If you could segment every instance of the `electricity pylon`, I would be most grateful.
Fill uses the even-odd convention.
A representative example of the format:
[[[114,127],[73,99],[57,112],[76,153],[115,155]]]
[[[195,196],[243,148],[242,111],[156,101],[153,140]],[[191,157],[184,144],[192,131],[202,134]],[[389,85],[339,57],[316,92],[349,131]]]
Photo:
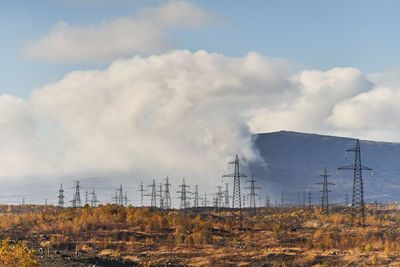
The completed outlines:
[[[230,164],[234,164],[234,172],[230,174],[223,175],[222,177],[234,177],[233,194],[232,207],[233,209],[238,208],[240,211],[242,207],[241,196],[241,191],[240,193],[241,188],[240,183],[240,178],[243,177],[248,177],[245,175],[240,173],[238,156],[236,153],[236,157],[234,161],[227,163]]]
[[[169,179],[167,175],[166,181],[164,185],[163,205],[164,209],[170,209],[172,204],[170,193],[170,189],[169,191],[170,186]]]
[[[226,188],[224,192],[225,202],[225,208],[229,208],[230,207],[229,198],[229,194],[228,183],[226,183]]]
[[[159,189],[159,196],[158,194],[160,201],[159,201],[160,203],[160,209],[164,209],[163,196],[162,182],[161,184],[160,182]]]
[[[181,185],[178,186],[182,188],[181,189],[180,191],[177,191],[177,193],[180,193],[180,209],[182,209],[186,212],[187,210],[190,206],[190,204],[188,200],[187,194],[190,193],[187,189],[188,188],[191,186],[187,185],[186,186],[185,179],[184,177]]]
[[[199,200],[203,199],[199,197],[198,189],[198,185],[195,185],[194,201],[194,206],[192,207],[196,208],[200,207],[199,204]]]
[[[80,192],[80,188],[79,181],[76,181],[76,190],[74,196],[72,201],[71,199],[72,205],[72,207],[75,208],[79,208],[83,205],[81,203]]]
[[[91,205],[92,207],[96,207],[98,202],[100,201],[97,200],[97,196],[95,192],[95,191],[94,187],[93,190],[91,194],[92,196],[91,201]]]
[[[324,171],[324,175],[319,175],[324,178],[323,182],[321,183],[315,183],[318,184],[323,185],[321,202],[322,212],[327,215],[329,214],[329,205],[328,196],[328,192],[332,192],[328,190],[328,185],[335,185],[332,183],[328,182],[328,177],[330,176],[332,176],[327,174],[327,168],[325,167]]]
[[[143,182],[141,182],[140,187],[140,188],[141,189],[137,190],[141,192],[141,207],[143,207],[143,199],[144,193],[143,195],[144,191]]]
[[[60,186],[58,198],[58,204],[60,207],[64,207],[64,192],[62,183],[61,182]]]
[[[209,202],[208,202],[207,198],[207,194],[205,192],[204,197],[202,202],[203,206],[203,207],[207,207]]]
[[[156,197],[157,199],[156,185],[155,181],[153,178],[153,182],[150,186],[149,184],[148,187],[151,187],[151,194],[145,196],[151,196],[151,206],[152,208],[156,208]]]
[[[250,194],[249,192],[250,200],[249,207],[251,212],[253,216],[255,215],[256,207],[256,196],[257,194],[255,192],[256,189],[261,189],[260,187],[256,187],[255,184],[256,180],[254,178],[253,172],[250,180],[247,181],[250,183],[250,187],[245,187],[245,189],[250,189]]]
[[[361,156],[360,143],[358,138],[356,141],[356,147],[346,150],[346,152],[354,152],[355,154],[354,164],[352,165],[341,167],[337,170],[351,170],[354,172],[353,183],[353,190],[352,201],[353,215],[357,215],[357,214],[361,215],[363,226],[365,223],[365,213],[364,192],[363,187],[362,170],[372,170],[371,168],[362,165],[361,160]]]

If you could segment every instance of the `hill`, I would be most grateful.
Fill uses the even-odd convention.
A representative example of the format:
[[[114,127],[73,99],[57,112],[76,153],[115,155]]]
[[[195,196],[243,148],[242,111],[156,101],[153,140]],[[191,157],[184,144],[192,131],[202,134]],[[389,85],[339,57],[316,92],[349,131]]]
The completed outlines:
[[[330,197],[332,203],[344,203],[347,192],[351,203],[353,176],[353,171],[337,171],[338,167],[354,164],[354,153],[349,152],[346,160],[345,150],[355,146],[355,139],[349,138],[292,132],[281,131],[279,132],[257,134],[255,144],[261,155],[267,164],[267,167],[256,164],[251,166],[257,177],[261,186],[266,189],[271,196],[271,202],[280,201],[282,192],[286,200],[294,203],[298,203],[298,195],[300,190],[300,200],[303,201],[303,190],[312,191],[314,204],[319,200],[319,193],[320,187],[314,183],[323,181],[319,175],[323,172],[324,167],[328,168],[328,173],[332,175],[329,180],[337,185],[332,186]],[[370,171],[363,171],[365,198],[366,202],[379,201],[393,201],[400,200],[399,194],[400,190],[400,143],[379,142],[360,140],[362,164],[374,169],[372,177]]]

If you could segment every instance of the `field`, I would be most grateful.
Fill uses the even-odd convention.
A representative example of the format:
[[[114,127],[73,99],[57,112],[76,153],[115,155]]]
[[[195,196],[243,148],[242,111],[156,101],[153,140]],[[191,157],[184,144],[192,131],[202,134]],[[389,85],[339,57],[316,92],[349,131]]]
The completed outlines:
[[[153,210],[149,208],[123,207],[116,205],[106,205],[95,208],[88,206],[78,209],[31,205],[17,206],[1,205],[0,210],[0,232],[3,245],[0,251],[0,260],[4,266],[85,266],[92,264],[98,266],[237,266],[389,266],[395,266],[400,260],[400,217],[397,209],[393,207],[368,207],[364,228],[359,218],[351,216],[348,208],[337,207],[332,210],[330,215],[323,215],[318,207],[292,208],[258,208],[254,214],[248,210],[242,212],[227,210],[216,210],[209,208],[184,212],[180,210]]]

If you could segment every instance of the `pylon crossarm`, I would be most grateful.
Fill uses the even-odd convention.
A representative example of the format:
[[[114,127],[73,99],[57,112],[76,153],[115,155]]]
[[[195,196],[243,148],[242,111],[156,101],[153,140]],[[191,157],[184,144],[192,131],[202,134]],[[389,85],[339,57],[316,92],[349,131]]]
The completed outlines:
[[[373,170],[373,169],[366,166],[362,166],[361,169],[364,170]]]
[[[355,168],[355,166],[353,165],[348,165],[350,166],[345,166],[337,168],[337,170],[354,170]]]

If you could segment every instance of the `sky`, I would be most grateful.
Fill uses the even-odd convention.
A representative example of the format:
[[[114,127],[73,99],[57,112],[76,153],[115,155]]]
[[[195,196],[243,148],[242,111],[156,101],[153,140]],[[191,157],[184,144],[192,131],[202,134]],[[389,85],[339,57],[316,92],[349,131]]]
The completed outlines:
[[[214,188],[216,178],[227,171],[226,164],[238,152],[244,162],[261,161],[258,151],[253,146],[253,133],[287,130],[354,137],[362,139],[399,142],[400,96],[399,48],[400,42],[400,3],[396,1],[195,1],[94,0],[11,1],[0,1],[0,171],[0,185],[7,187],[10,180],[28,185],[35,181],[57,183],[86,178],[93,184],[97,176],[105,187],[128,181],[133,182],[169,176],[177,183],[181,176]]]

